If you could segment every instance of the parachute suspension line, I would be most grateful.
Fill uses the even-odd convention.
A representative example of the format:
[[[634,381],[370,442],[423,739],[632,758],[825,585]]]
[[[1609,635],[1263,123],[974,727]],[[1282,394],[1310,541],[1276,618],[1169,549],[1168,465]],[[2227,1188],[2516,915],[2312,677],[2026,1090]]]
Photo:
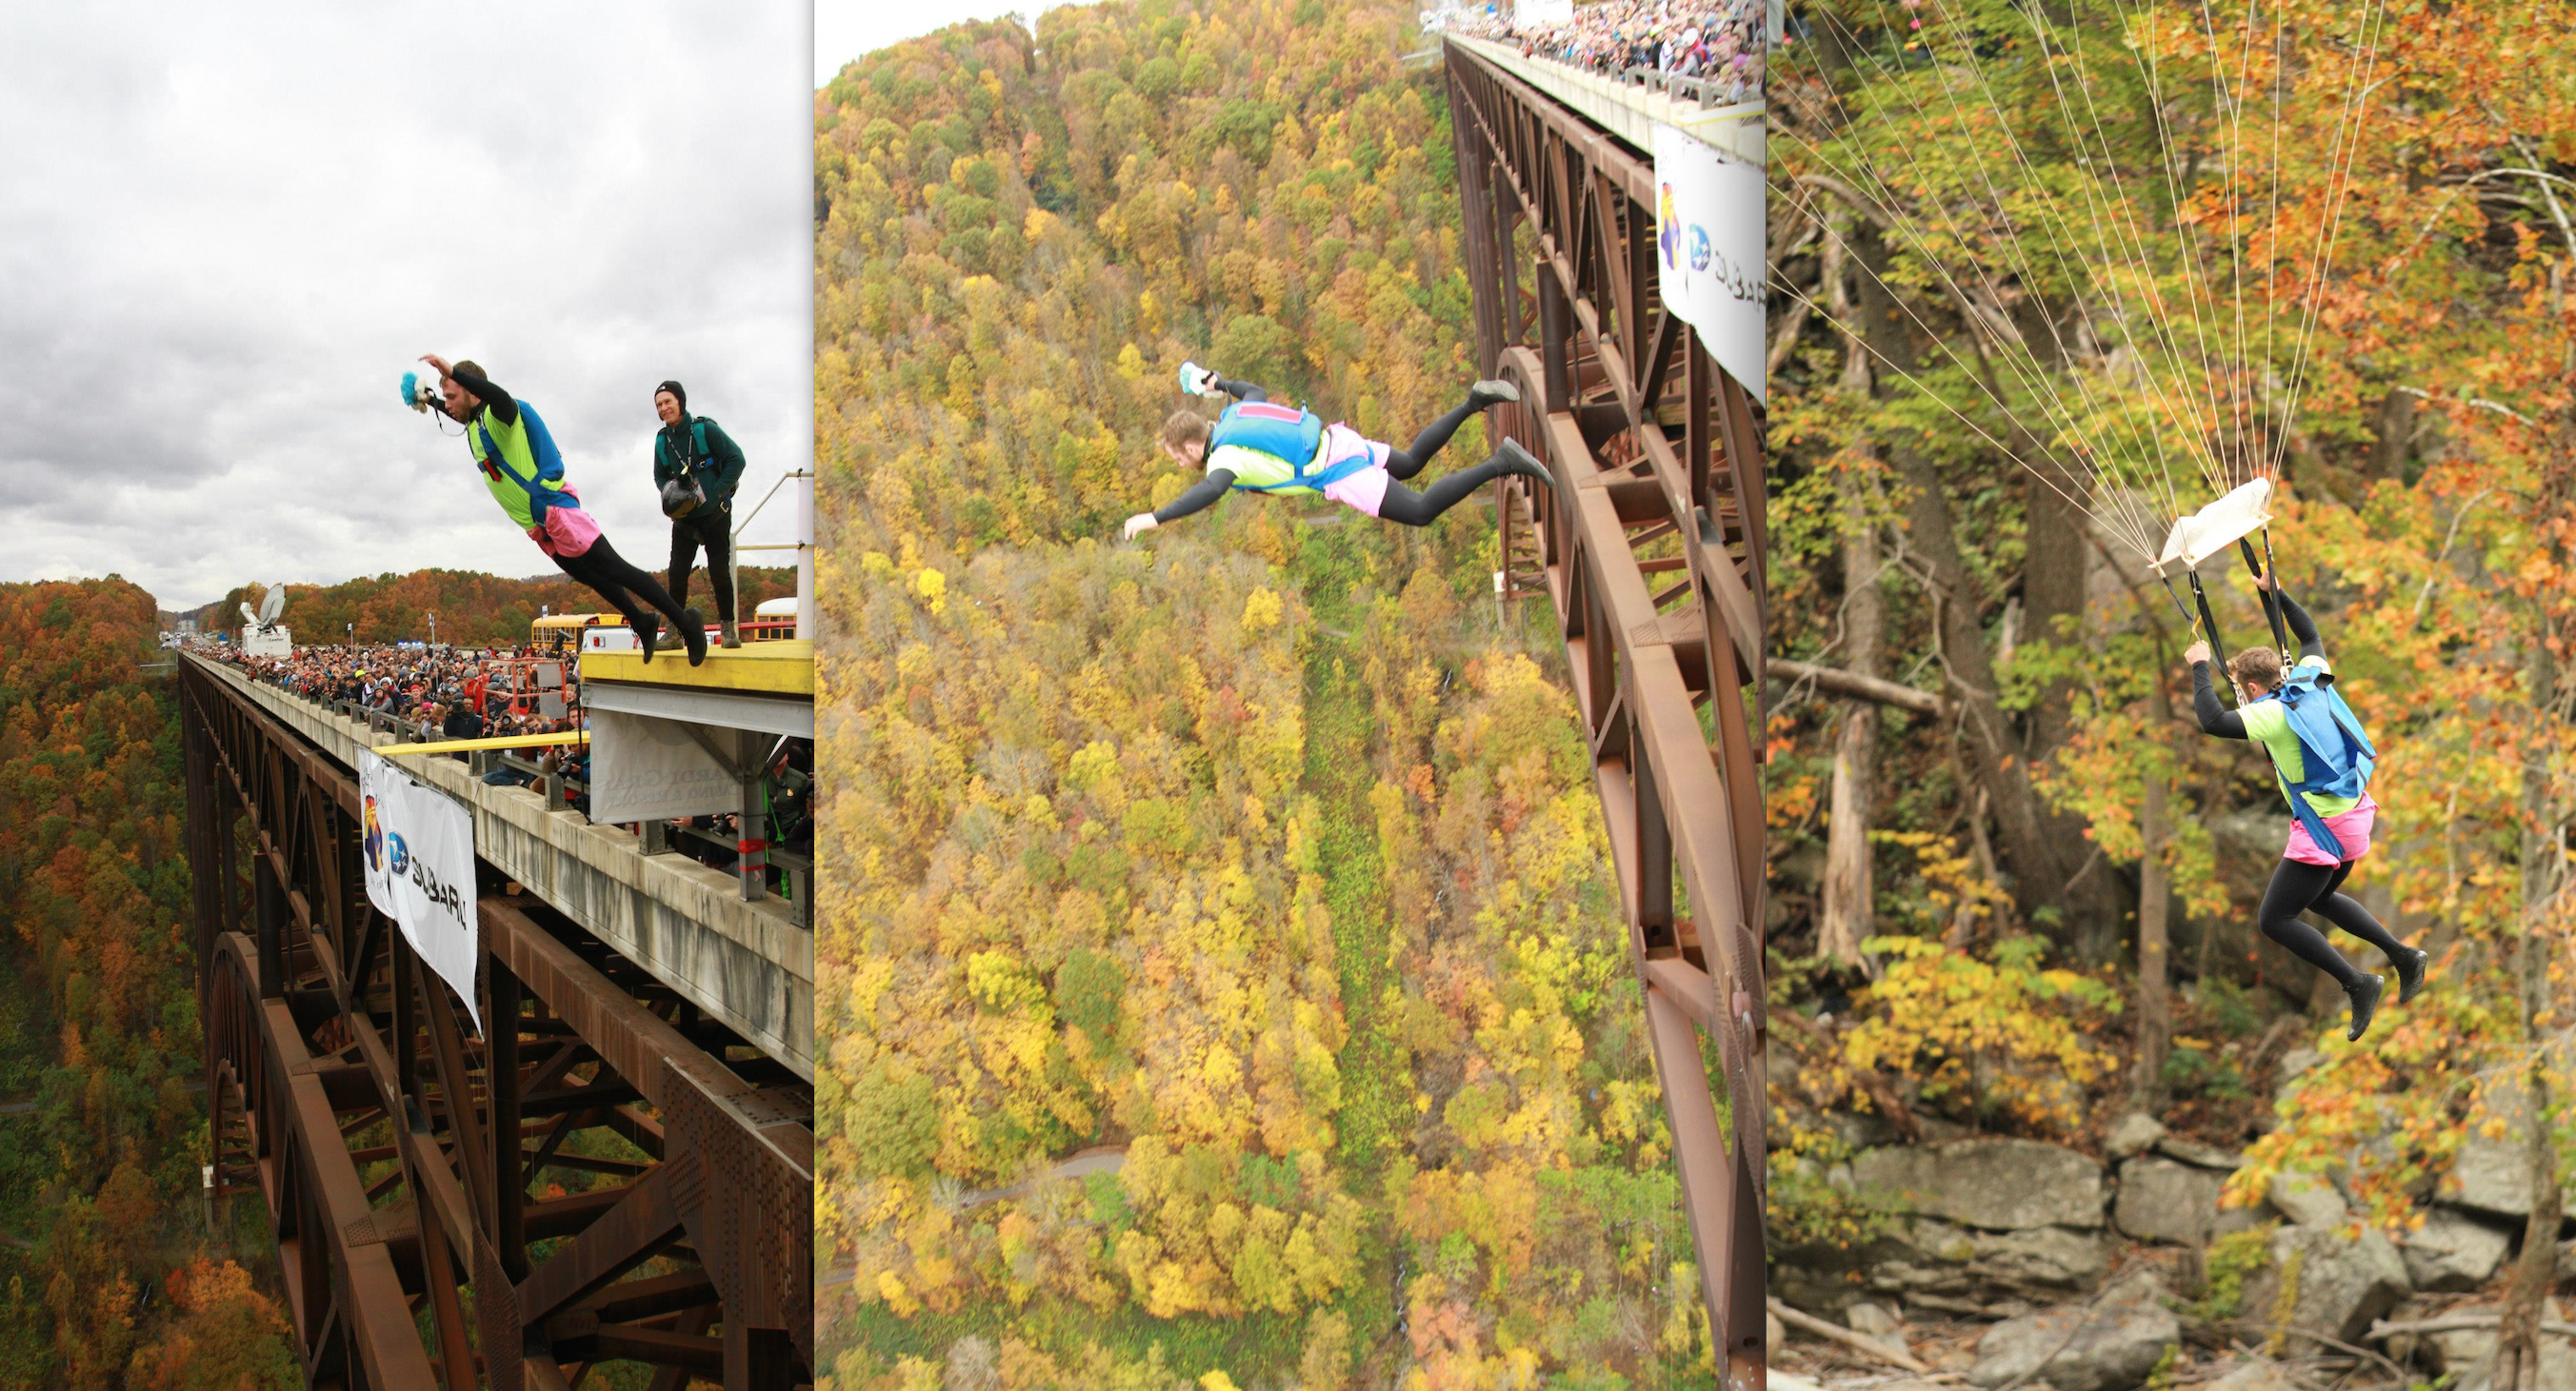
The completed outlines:
[[[1858,181],[1884,191],[1886,196],[1869,198],[1881,214],[1881,225],[1911,236],[1918,252],[1949,287],[1953,295],[1962,302],[1963,314],[1972,330],[1982,331],[1984,337],[1995,342],[2005,360],[2049,417],[2051,425],[2075,439],[2080,450],[2097,458],[2104,454],[2101,439],[2076,422],[2072,412],[2047,383],[2047,373],[2038,363],[2026,344],[2021,344],[1997,331],[1966,302],[1968,298],[1939,256],[1933,253],[1922,237],[1896,209],[1896,196],[1887,179],[1864,160],[1854,172]],[[2007,201],[1995,187],[1982,153],[1972,141],[1969,146],[1971,158],[1979,178],[1984,185],[2007,234],[2006,245],[2017,254],[2022,273],[2037,281],[2036,269],[2019,243],[2021,231],[2014,226]],[[1876,67],[1895,89],[1904,94],[1918,116],[1928,124],[1933,119],[1919,100],[1914,99],[1907,84],[1897,79],[1884,62],[1873,57],[1847,26],[1828,13],[1827,21],[1842,29],[1852,50]],[[2068,257],[2063,233],[2052,224],[2043,222],[2043,229],[2049,233],[2050,248],[2070,282],[2081,283]],[[2161,474],[2160,455],[2144,437],[2137,422],[2124,414],[2118,418],[2132,442],[2146,458],[2158,460]],[[2026,173],[2037,183],[2037,175],[2009,125],[2000,127]],[[1791,138],[1814,153],[1820,164],[1835,168],[1835,163],[1813,144],[1791,132]],[[1905,155],[1914,175],[1929,187],[1933,183],[1908,147]],[[1981,263],[1972,260],[1990,293],[2000,302],[2003,295]],[[2179,501],[2174,492],[2169,475],[2162,475],[2158,479],[2169,503],[2179,512]],[[2065,340],[2056,328],[2056,315],[2043,313],[2053,338],[2062,350],[2066,350]],[[2097,408],[2092,400],[2089,387],[2079,373],[2075,380],[2088,408]],[[1858,123],[1858,116],[1838,93],[1831,93],[1832,99],[1842,106],[1847,120]],[[1956,221],[1945,219],[1952,234],[1964,243],[1969,239]],[[2134,328],[2130,327],[2124,314],[2120,314],[2120,321],[2134,348],[2138,347]],[[1962,125],[1967,125],[1965,113],[1958,110],[1956,98],[1951,97],[1951,109]],[[2150,554],[2153,548],[2151,539],[2144,544],[2133,540],[2129,543]],[[2011,415],[2011,411],[1990,387],[1987,394],[1997,399],[1997,405]],[[2122,310],[2116,296],[2107,296],[2116,314]],[[2196,440],[2196,432],[2185,431],[2185,440]],[[1973,52],[1967,52],[1968,63],[1976,67]],[[2148,379],[2151,386],[2160,385],[2151,372]],[[2165,403],[2168,414],[2172,414],[2171,401]],[[2014,356],[2014,348],[2020,348],[2020,356]],[[2099,473],[2097,465],[2087,471]],[[2067,350],[2065,355],[2071,359],[2075,355]],[[1982,66],[1977,69],[1982,82]],[[2029,463],[2015,458],[2027,468]],[[2063,497],[2064,489],[2056,489]],[[1992,90],[1988,83],[1990,102]]]
[[[2274,446],[2272,465],[2275,477],[2287,454],[2288,439],[2304,389],[2315,331],[2322,318],[2322,305],[2335,247],[2339,241],[2341,211],[2349,196],[2352,169],[2357,163],[2370,95],[2377,85],[2364,80],[2375,66],[2386,15],[2386,0],[2364,0],[2364,46],[2360,57],[2347,69],[2346,95],[2339,111],[2333,152],[2343,156],[2339,172],[2332,154],[2329,161],[2328,210],[2321,223],[2320,239],[2324,244],[2311,280],[2314,291],[2300,339],[2290,386],[2290,396]],[[2343,135],[2346,119],[2352,124],[2348,149]]]
[[[2266,224],[2271,239],[2265,263],[2266,288],[2262,364],[2268,378],[2274,345],[2274,326],[2277,297],[2270,286],[2277,279],[2276,266],[2279,256],[2281,162],[2280,137],[2287,58],[2283,48],[2284,26],[2276,16],[2271,38],[2273,93],[2271,119],[2271,201]]]
[[[1994,342],[2008,366],[2049,419],[2050,426],[2074,440],[2079,452],[2098,457],[2104,453],[2101,439],[2078,424],[2072,410],[2058,398],[2029,346],[1994,329],[1975,309],[1941,257],[1935,254],[1919,234],[1914,234],[1915,250],[1942,280],[1960,304],[1968,326]],[[2006,230],[2005,246],[2009,247],[2022,275],[2035,284],[2040,277],[2021,246],[2019,229],[2014,227],[2008,205],[1985,168],[1983,154],[1971,140],[1969,147],[1978,177]],[[1907,228],[1909,221],[1900,211],[1898,197],[1886,178],[1864,158],[1853,172],[1856,181],[1873,187],[1874,193],[1863,194],[1878,208],[1881,224],[1892,230]],[[1878,68],[1888,85],[1904,95],[1920,120],[1932,125],[1932,115],[1913,97],[1909,87],[1859,43],[1848,27],[1828,12],[1826,21],[1843,29],[1850,49]],[[2006,298],[1981,258],[1969,256],[1969,263],[1998,307]],[[2076,279],[2074,265],[2067,257],[2062,235],[2051,229],[2050,246],[2070,282]],[[2057,326],[2057,317],[2043,308],[2042,318],[2062,355],[2072,360],[2073,356]],[[1927,189],[1936,185],[1908,146],[1903,151],[1911,172]],[[2131,440],[2143,453],[2154,454],[2135,421],[2121,417]],[[1943,218],[1951,235],[1964,246],[1971,242],[1965,228],[1944,211]],[[1805,147],[1822,164],[1833,168],[1833,161],[1812,143],[1790,131],[1790,138]],[[1841,97],[1829,91],[1831,98],[1842,107],[1846,121],[1857,124],[1860,118]],[[2075,380],[2088,412],[2097,409],[2081,376]],[[1951,109],[1964,127],[1966,120],[1952,96]],[[1997,400],[2009,416],[2012,410]]]
[[[2200,576],[2195,568],[2186,572],[2202,624],[2201,635],[2210,646],[2214,662],[2223,670],[2227,670],[2228,658]],[[2243,692],[2236,685],[2232,669],[2228,674],[2228,687],[2235,694],[2239,707],[2244,704]]]
[[[2084,138],[2050,58],[2045,15],[2033,12],[2033,36],[2041,51],[2041,68],[2049,80],[2070,137],[2084,154],[2079,180],[2086,213],[2098,241],[2117,249],[2125,269],[2134,271],[2145,294],[2150,341],[2162,348],[2167,362],[2178,366],[2180,356],[2146,248],[2145,239],[2132,216],[2127,227],[2120,227],[2116,215],[2110,228],[2105,226],[2102,206],[2107,203],[2116,212],[2126,211],[2126,193],[2119,185],[2115,162],[2108,157],[2108,142],[2104,142],[2102,167],[2113,171],[2109,180],[2118,198],[2103,197],[2100,193],[2101,176],[2088,169],[2094,157],[2093,144]],[[2185,442],[2205,476],[2214,480],[2215,459],[2203,447],[2197,421],[2185,422],[2145,346],[2141,344],[2124,299],[2095,273],[2091,278],[2133,352],[2138,355],[2141,370],[2150,392]],[[1970,42],[1958,45],[1961,57],[1984,91],[1988,105],[1997,115],[1996,125],[2032,187],[2045,186],[2009,121],[2000,116],[2004,108]],[[2144,456],[2157,462],[2161,484],[2174,511],[2182,510],[2168,471],[2163,468],[2162,453],[2138,437],[2137,425],[2131,421],[2130,430]],[[2054,233],[2051,244],[2070,284],[2081,286],[2082,280],[2067,263],[2064,232],[2055,232],[2055,217],[2046,223]],[[1990,176],[1986,178],[1987,188],[2009,233],[2013,231],[2005,199],[1994,190]],[[2091,408],[2091,397],[2080,373],[2071,373]],[[1956,26],[1942,0],[1937,0],[1946,28]],[[1984,178],[1983,158],[1972,141],[1969,147]],[[2083,77],[2081,55],[2070,48],[2068,52]],[[1966,125],[1964,114],[1958,112],[1957,98],[1950,96],[1952,111]],[[2098,111],[2093,112],[2098,129]]]
[[[2284,613],[2278,601],[2278,579],[2263,562],[2258,562],[2251,543],[2241,536],[2237,544],[2249,573],[2257,583],[2258,597],[2274,637],[2274,643],[2286,664],[2291,653],[2284,621]],[[2267,559],[2270,549],[2267,525],[2263,530]]]
[[[2280,645],[2285,665],[2291,660],[2292,651],[2287,633],[2279,626],[2284,619],[2286,599],[2274,557],[2268,524],[2262,530],[2264,558],[2264,573],[2268,582],[2265,594],[2268,609],[2272,611],[2276,625],[2276,640]]]
[[[1783,285],[1788,294],[1824,322],[1835,327],[1914,388],[1921,395],[1939,404],[1989,445],[2027,471],[2123,543],[2151,561],[2156,551],[2146,539],[2093,509],[2081,499],[2073,497],[2041,471],[2023,459],[1979,424],[1932,390],[1915,375],[1869,343],[1856,327],[1845,323],[1794,286]]]
[[[2166,120],[2162,81],[2153,41],[2142,46],[2149,89],[2149,107],[2159,140],[2158,168],[2166,187],[2168,200],[2179,229],[2184,200],[2180,176],[2180,144]],[[2176,238],[2187,291],[2197,291],[2199,298],[2189,298],[2195,338],[2206,382],[2215,383],[2219,375],[2208,354],[2217,312],[2214,284],[2202,271],[2198,256],[2191,253],[2189,240],[2178,230]],[[2157,9],[2151,0],[2140,11],[2152,19]],[[2129,20],[2129,12],[2120,8],[2117,0],[2111,1],[2125,23]],[[2202,303],[2209,305],[2209,320],[2202,319]],[[2214,407],[2210,429],[2216,430]]]
[[[2245,31],[2239,46],[2239,73],[2229,97],[2228,221],[2228,247],[2234,284],[2232,309],[2235,331],[2233,360],[2239,381],[2250,382],[2244,300],[2245,220],[2239,182],[2243,145],[2243,106],[2249,78],[2255,15],[2255,3],[2245,0]],[[2227,452],[2231,465],[2226,482],[2232,487],[2236,482],[2234,465],[2245,459],[2250,402],[2245,399],[2250,386],[2231,383],[2228,395],[2235,435]]]
[[[2087,165],[2098,156],[2117,198],[2106,199],[2116,211],[2127,235],[2124,252],[2135,246],[2131,258],[2147,301],[2149,322],[2158,332],[2175,376],[2180,377],[2184,356],[2174,340],[2173,318],[2156,281],[2146,230],[2139,225],[2135,206],[2118,175],[2118,164],[2091,94],[2092,78],[2079,44],[2060,45],[2076,69],[2078,90],[2083,94],[2093,139],[2079,126],[2052,64],[2044,65],[2071,140],[2083,151]],[[2195,457],[2201,463],[2204,479],[2223,492],[2228,488],[2217,453],[2204,441],[2204,427],[2196,412],[2186,423],[2172,404],[2174,392],[2158,379],[2142,353],[2140,366],[2185,440],[2201,446]],[[2211,372],[2207,350],[2208,329],[2202,320],[2198,302],[2185,295],[2205,376]],[[2045,59],[2049,42],[2046,13],[2035,6],[2030,15]],[[2194,259],[2187,254],[2179,258],[2184,268],[2186,289],[2195,287]],[[2169,499],[2176,514],[2182,511],[2178,497]]]

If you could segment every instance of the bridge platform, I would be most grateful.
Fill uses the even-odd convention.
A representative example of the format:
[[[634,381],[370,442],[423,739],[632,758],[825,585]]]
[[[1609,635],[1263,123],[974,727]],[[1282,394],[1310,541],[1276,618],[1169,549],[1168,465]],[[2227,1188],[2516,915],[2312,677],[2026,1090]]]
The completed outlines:
[[[1707,143],[1729,158],[1757,166],[1765,165],[1766,107],[1760,102],[1713,106],[1614,76],[1578,70],[1556,62],[1525,57],[1515,48],[1498,42],[1452,35],[1445,41],[1477,55],[1628,144],[1636,152],[1652,156],[1652,129],[1657,123],[1673,126]]]
[[[534,790],[484,784],[460,760],[432,757],[405,760],[405,771],[451,795],[472,811],[477,856],[808,1083],[814,1079],[814,939],[810,928],[797,926],[792,905],[774,898],[743,899],[740,877],[674,854],[647,854],[638,836],[615,825],[595,825],[575,810],[551,809]],[[626,687],[766,714],[766,725],[792,723],[801,708],[802,728],[768,730],[811,737],[811,643],[778,641],[711,655],[706,666],[692,670],[677,653],[646,665],[630,654],[585,653],[584,699],[603,707]],[[359,722],[246,678],[229,666],[187,657],[347,769],[382,738]],[[624,657],[638,672],[628,674],[614,661],[591,667],[602,657]],[[802,701],[795,692],[797,657],[802,656]],[[801,652],[757,653],[762,648],[800,648]]]

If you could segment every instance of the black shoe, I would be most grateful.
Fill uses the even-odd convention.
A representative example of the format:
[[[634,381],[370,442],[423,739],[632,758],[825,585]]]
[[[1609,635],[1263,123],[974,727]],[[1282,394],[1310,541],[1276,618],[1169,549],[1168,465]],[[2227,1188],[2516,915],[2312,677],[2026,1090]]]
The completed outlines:
[[[1518,402],[1521,398],[1516,386],[1507,380],[1489,379],[1475,383],[1468,394],[1468,403],[1471,408],[1482,409],[1495,404]]]
[[[2429,953],[2415,949],[2404,949],[2394,962],[2398,975],[2400,990],[2398,1003],[2405,1004],[2415,998],[2423,986],[2429,961]]]
[[[2351,1020],[2348,1041],[2358,1041],[2367,1030],[2384,989],[2383,977],[2373,974],[2364,974],[2358,983],[2345,987],[2351,1006]]]
[[[690,665],[694,667],[702,665],[707,655],[708,646],[703,617],[697,609],[687,608],[682,611],[679,627]]]
[[[1516,441],[1506,437],[1497,449],[1494,458],[1503,462],[1502,473],[1530,477],[1554,487],[1556,483],[1554,475],[1521,445]]]
[[[632,625],[644,663],[649,664],[657,650],[656,646],[661,630],[661,622],[658,616],[648,616],[643,623]]]

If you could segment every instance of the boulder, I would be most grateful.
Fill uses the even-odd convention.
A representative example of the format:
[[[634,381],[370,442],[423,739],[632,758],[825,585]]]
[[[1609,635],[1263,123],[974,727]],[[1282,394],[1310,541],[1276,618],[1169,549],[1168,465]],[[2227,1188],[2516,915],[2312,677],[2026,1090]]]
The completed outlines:
[[[1861,1267],[1864,1286],[1872,1292],[1905,1295],[1924,1293],[1970,1299],[1988,1305],[2008,1296],[2050,1298],[2092,1289],[2107,1268],[2107,1250],[2102,1234],[2055,1226],[2007,1232],[1989,1231],[1918,1217],[1872,1248],[1872,1258]]]
[[[2232,1173],[2245,1163],[2242,1155],[2178,1137],[2167,1136],[2158,1140],[2153,1147],[2160,1155],[2197,1167]]]
[[[2427,1213],[2423,1229],[2408,1235],[2400,1251],[2413,1287],[2420,1292],[2467,1292],[2483,1286],[2501,1266],[2511,1246],[2511,1234],[2457,1211],[2436,1206]]]
[[[2132,1112],[2124,1115],[2109,1128],[2104,1137],[2104,1151],[2115,1160],[2126,1159],[2150,1148],[2167,1137],[2166,1127],[2152,1117],[2140,1112]]]
[[[1776,1364],[1785,1346],[1785,1326],[1777,1315],[1766,1310],[1766,1364]]]
[[[2119,1192],[2112,1215],[2117,1231],[2135,1240],[2193,1245],[2205,1243],[2217,1229],[2220,1213],[2218,1202],[2226,1175],[2153,1155],[2142,1155],[2123,1162],[2119,1171]]]
[[[1991,1231],[2024,1232],[2052,1226],[2097,1231],[2105,1221],[2102,1171],[2091,1159],[2061,1146],[2019,1139],[1972,1139],[1932,1145],[1889,1147],[1865,1151],[1854,1160],[1855,1177],[1864,1190],[1876,1189],[1900,1196],[1920,1216]]]
[[[1855,1332],[1872,1336],[1881,1336],[1896,1333],[1900,1327],[1900,1322],[1894,1314],[1876,1303],[1864,1301],[1852,1305],[1845,1312],[1845,1322]]]
[[[2206,1384],[2206,1391],[2300,1391],[2275,1363],[2268,1359],[2257,1358],[2239,1364],[2223,1375]]]
[[[2278,1065],[2276,1076],[2279,1084],[2284,1085],[2300,1075],[2322,1064],[2326,1060],[2321,1050],[2311,1046],[2302,1045],[2291,1049],[2283,1055]]]
[[[2533,1182],[2527,1149],[2530,1105],[2528,1090],[2518,1079],[2489,1077],[2484,1087],[2482,1114],[2472,1116],[2450,1172],[2437,1189],[2438,1200],[2453,1206],[2498,1217],[2527,1218],[2531,1211]],[[2563,1185],[2569,1176],[2562,1172],[2563,1211],[2576,1212],[2576,1186]],[[2506,1133],[2498,1139],[2485,1135],[2485,1119],[2502,1119]]]
[[[2285,1225],[2274,1230],[2268,1262],[2245,1279],[2238,1318],[2266,1329],[2282,1323],[2348,1342],[2359,1341],[2372,1321],[2390,1312],[2411,1293],[2406,1268],[2394,1245],[2375,1228],[2363,1227],[2355,1237],[2342,1225]]]
[[[2339,1226],[2349,1220],[2349,1209],[2342,1194],[2329,1182],[2316,1176],[2285,1171],[2271,1179],[2264,1201],[2295,1225],[2319,1227]]]
[[[2036,1377],[2060,1391],[2127,1391],[2141,1385],[2182,1337],[2178,1319],[2162,1302],[2161,1289],[2150,1279],[2124,1281],[2092,1305],[2068,1305],[2010,1319],[1996,1325],[1978,1341],[1978,1360],[1966,1375],[1976,1387],[1995,1388]]]

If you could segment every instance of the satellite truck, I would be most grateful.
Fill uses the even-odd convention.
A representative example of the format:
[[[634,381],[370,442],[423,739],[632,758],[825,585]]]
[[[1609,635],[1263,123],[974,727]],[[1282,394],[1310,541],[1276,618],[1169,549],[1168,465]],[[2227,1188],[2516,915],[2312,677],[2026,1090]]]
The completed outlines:
[[[293,647],[290,629],[277,622],[285,597],[286,585],[280,584],[269,588],[257,612],[245,601],[238,606],[246,622],[241,632],[240,647],[244,656],[286,658],[292,655]]]

